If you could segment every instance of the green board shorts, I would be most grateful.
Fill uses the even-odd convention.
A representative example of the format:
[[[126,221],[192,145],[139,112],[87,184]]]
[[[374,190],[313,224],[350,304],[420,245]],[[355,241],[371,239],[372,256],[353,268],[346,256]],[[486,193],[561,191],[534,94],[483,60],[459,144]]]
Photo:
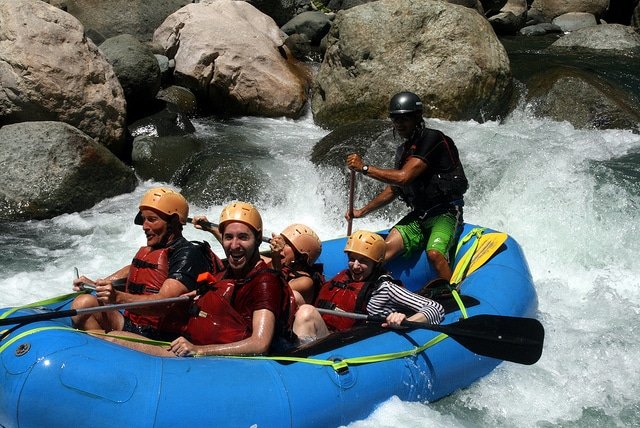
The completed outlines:
[[[404,257],[409,257],[417,251],[423,251],[436,250],[445,256],[448,261],[449,257],[449,251],[456,238],[459,224],[459,216],[454,213],[449,212],[429,217],[422,220],[414,213],[410,213],[393,226],[402,236],[404,248]]]

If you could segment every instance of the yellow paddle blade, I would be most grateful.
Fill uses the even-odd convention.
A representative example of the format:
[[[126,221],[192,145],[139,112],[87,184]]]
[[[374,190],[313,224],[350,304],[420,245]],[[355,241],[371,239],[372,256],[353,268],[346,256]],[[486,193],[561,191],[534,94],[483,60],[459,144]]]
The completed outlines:
[[[478,239],[476,238],[471,246],[464,254],[460,259],[456,265],[451,277],[450,284],[459,284],[466,275],[466,271],[468,267],[478,245]]]
[[[487,262],[498,250],[507,239],[508,233],[500,232],[486,234],[480,237],[478,246],[471,260],[467,275],[469,275]]]

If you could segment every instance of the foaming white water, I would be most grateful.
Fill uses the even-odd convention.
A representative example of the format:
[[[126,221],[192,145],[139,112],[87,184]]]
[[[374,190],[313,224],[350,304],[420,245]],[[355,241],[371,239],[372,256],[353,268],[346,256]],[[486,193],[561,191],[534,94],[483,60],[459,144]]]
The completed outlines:
[[[630,166],[633,180],[621,180],[605,163],[640,149],[640,136],[622,130],[596,131],[576,130],[567,124],[535,119],[520,111],[504,123],[449,122],[430,120],[428,125],[441,129],[456,141],[472,186],[466,196],[465,221],[509,232],[522,246],[529,263],[539,295],[540,318],[547,333],[542,359],[532,367],[506,363],[470,387],[436,403],[426,405],[391,399],[364,421],[353,423],[352,427],[479,426],[529,427],[538,426],[631,426],[640,424],[640,376],[636,367],[640,357],[640,302],[638,225],[640,221],[638,210],[640,166]],[[74,265],[90,277],[105,275],[127,263],[144,240],[140,228],[132,223],[136,205],[145,190],[159,183],[142,183],[135,192],[105,201],[85,212],[65,215],[52,220],[22,224],[19,236],[23,246],[11,250],[34,262],[20,267],[12,264],[0,266],[2,276],[0,306],[12,306],[68,292]],[[279,231],[291,222],[309,223],[325,239],[345,234],[347,192],[337,172],[321,171],[308,160],[314,143],[327,133],[307,119],[299,121],[247,118],[238,121],[246,138],[268,148],[274,158],[257,162],[269,174],[271,195],[258,202],[268,231]],[[376,216],[357,220],[357,228],[381,229],[390,225]],[[190,211],[216,220],[222,206],[194,207]],[[189,239],[212,239],[206,234],[188,227],[185,233]]]

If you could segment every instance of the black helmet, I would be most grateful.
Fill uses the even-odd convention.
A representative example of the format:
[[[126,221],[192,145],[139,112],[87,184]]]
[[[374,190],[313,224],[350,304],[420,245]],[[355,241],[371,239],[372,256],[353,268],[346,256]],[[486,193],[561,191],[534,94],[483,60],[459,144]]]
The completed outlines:
[[[410,92],[399,92],[391,98],[389,105],[389,116],[411,113],[418,112],[423,112],[422,102],[418,96],[414,93]]]

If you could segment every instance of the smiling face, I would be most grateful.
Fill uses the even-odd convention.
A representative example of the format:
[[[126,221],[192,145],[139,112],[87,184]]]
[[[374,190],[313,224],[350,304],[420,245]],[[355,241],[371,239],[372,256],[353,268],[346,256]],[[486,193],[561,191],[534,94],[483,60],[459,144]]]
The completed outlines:
[[[413,132],[420,122],[420,119],[418,115],[413,113],[406,113],[408,114],[392,115],[391,118],[394,128],[400,137],[405,138],[409,138]]]
[[[280,253],[281,258],[281,262],[284,266],[288,266],[292,264],[295,260],[296,256],[295,252],[290,244],[285,240],[285,244],[283,248]]]
[[[169,240],[169,226],[168,219],[165,215],[150,209],[144,209],[140,211],[142,223],[142,227],[146,237],[147,242],[147,246],[154,247],[164,247]]]
[[[242,275],[247,273],[252,269],[259,258],[258,247],[254,231],[246,224],[239,222],[230,222],[225,225],[222,237],[222,244],[228,261],[229,267],[236,276]]]
[[[363,281],[367,280],[372,273],[376,265],[376,263],[371,259],[365,256],[352,252],[348,252],[348,267],[352,277],[353,281]]]

